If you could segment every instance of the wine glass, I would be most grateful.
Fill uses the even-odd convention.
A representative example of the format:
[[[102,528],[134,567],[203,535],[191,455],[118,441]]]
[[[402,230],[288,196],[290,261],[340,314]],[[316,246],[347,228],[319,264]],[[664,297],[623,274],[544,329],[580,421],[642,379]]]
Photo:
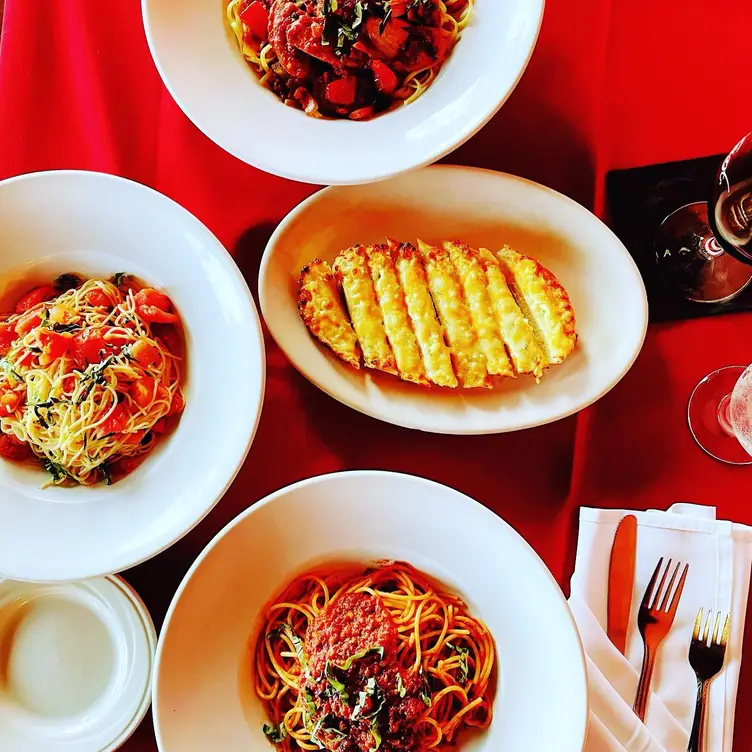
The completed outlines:
[[[700,381],[691,395],[688,408],[688,422],[693,436],[701,448],[712,457],[726,463],[736,465],[752,465],[752,365],[749,366],[728,366],[717,370]]]
[[[684,297],[692,301],[704,303],[724,303],[736,297],[752,282],[752,133],[749,133],[736,144],[723,161],[718,171],[709,202],[694,202],[683,205],[667,216],[661,224],[655,239],[656,259],[663,277],[676,286]]]

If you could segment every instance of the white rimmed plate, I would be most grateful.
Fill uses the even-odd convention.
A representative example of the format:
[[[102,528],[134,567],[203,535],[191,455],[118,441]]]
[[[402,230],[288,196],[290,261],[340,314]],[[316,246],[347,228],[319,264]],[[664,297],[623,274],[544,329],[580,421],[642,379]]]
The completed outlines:
[[[112,576],[83,582],[43,585],[0,580],[0,713],[0,748],[5,752],[109,752],[120,747],[139,725],[150,705],[152,673],[156,646],[156,632],[150,616],[140,598],[123,579]]]
[[[169,293],[181,316],[186,334],[186,408],[177,427],[130,476],[111,486],[39,489],[47,475],[41,470],[0,460],[0,576],[29,581],[77,580],[123,570],[161,552],[198,523],[220,499],[246,458],[259,418],[264,394],[264,348],[259,319],[249,289],[231,257],[209,230],[178,204],[145,186],[117,177],[96,173],[67,171],[30,174],[0,182],[0,303],[5,311],[20,290],[70,271],[87,276],[131,272]],[[227,388],[228,381],[243,387]]]
[[[271,334],[293,364],[306,378],[337,400],[372,417],[406,427],[439,433],[466,434],[495,433],[529,428],[571,415],[603,396],[624,376],[640,351],[647,327],[647,301],[644,285],[632,258],[616,236],[599,220],[576,202],[548,188],[507,174],[450,166],[434,166],[399,178],[367,186],[326,188],[303,202],[284,219],[268,243],[260,269],[259,290],[262,312]],[[511,379],[492,390],[427,390],[386,375],[350,369],[316,342],[307,331],[297,311],[297,282],[301,267],[316,256],[331,261],[340,250],[354,243],[383,242],[386,236],[409,241],[455,239],[494,249],[506,243],[537,259],[555,273],[570,294],[577,318],[578,347],[566,362],[547,371],[539,385],[530,377]]]
[[[262,731],[263,711],[253,689],[249,650],[262,608],[296,575],[313,565],[354,560],[367,564],[385,558],[408,561],[463,596],[474,614],[486,622],[497,644],[498,666],[493,720],[486,732],[459,740],[461,752],[544,752],[581,752],[584,743],[588,705],[584,658],[577,630],[561,591],[539,557],[513,529],[483,506],[453,489],[421,478],[377,471],[361,471],[315,477],[280,490],[249,508],[220,532],[197,559],[178,590],[168,612],[158,644],[153,692],[153,715],[160,752],[270,752],[271,748]]]
[[[266,172],[304,182],[320,184],[355,184],[382,179],[434,161],[453,150],[480,129],[502,105],[520,79],[535,45],[543,14],[544,0],[476,0],[471,22],[434,83],[418,101],[366,122],[314,119],[281,103],[274,94],[262,87],[240,53],[237,42],[225,19],[225,0],[141,0],[148,44],[162,79],[179,106],[202,132],[232,155]]]

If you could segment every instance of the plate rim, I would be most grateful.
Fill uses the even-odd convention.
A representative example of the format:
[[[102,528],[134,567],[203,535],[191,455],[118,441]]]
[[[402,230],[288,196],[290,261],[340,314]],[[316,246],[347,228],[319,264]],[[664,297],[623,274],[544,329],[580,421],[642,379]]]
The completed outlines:
[[[361,177],[339,178],[328,175],[315,175],[307,173],[304,166],[298,171],[271,169],[270,163],[262,159],[257,159],[251,162],[235,148],[231,149],[222,144],[208,132],[213,129],[208,128],[185,107],[183,98],[176,92],[173,84],[169,81],[163,64],[157,52],[149,12],[149,5],[156,0],[141,0],[141,15],[149,51],[162,83],[181,111],[202,134],[221,149],[242,162],[271,175],[286,179],[313,185],[339,186],[362,185],[389,179],[426,167],[454,152],[482,129],[499,111],[516,89],[528,67],[538,43],[545,13],[546,0],[526,0],[527,3],[534,3],[538,5],[537,18],[527,54],[513,82],[500,101],[491,107],[484,109],[481,117],[470,120],[463,130],[460,137],[453,146],[435,150],[425,158],[416,162],[412,160],[402,168],[385,172],[376,169]]]
[[[516,537],[522,544],[554,589],[556,597],[566,616],[566,622],[577,648],[579,670],[578,675],[581,696],[584,700],[582,717],[578,725],[578,749],[583,749],[587,737],[590,702],[587,674],[587,665],[583,642],[573,614],[561,588],[547,565],[526,538],[498,514],[477,500],[452,486],[416,474],[374,469],[360,469],[325,473],[308,477],[284,486],[257,500],[227,523],[209,542],[198,555],[177,587],[164,617],[158,638],[153,670],[152,689],[152,719],[158,751],[165,752],[159,719],[160,713],[158,698],[159,677],[165,642],[172,626],[172,618],[180,600],[197,570],[222,539],[250,516],[280,498],[307,486],[346,481],[353,478],[371,478],[375,477],[392,478],[432,488],[439,487],[452,493],[457,502],[473,508],[486,516],[489,525],[495,525]]]
[[[125,177],[95,170],[79,169],[51,169],[19,174],[0,180],[0,189],[10,184],[60,177],[82,178],[128,184],[133,188],[149,193],[173,206],[179,214],[190,219],[205,231],[226,271],[245,287],[253,324],[257,335],[255,346],[251,337],[246,337],[249,349],[258,360],[258,373],[260,388],[257,401],[249,400],[249,407],[255,413],[245,445],[237,456],[237,465],[211,503],[181,531],[172,534],[150,553],[143,553],[136,559],[130,562],[123,558],[103,569],[100,565],[93,572],[80,565],[71,566],[61,574],[48,572],[45,577],[32,577],[16,571],[0,571],[0,578],[19,580],[40,584],[54,584],[116,575],[146,562],[170,548],[196,528],[218,504],[227,492],[244,465],[256,436],[265,402],[266,384],[266,352],[262,321],[250,288],[232,255],[209,227],[190,211],[172,198],[142,182]]]
[[[444,435],[488,435],[514,432],[546,425],[574,415],[590,406],[602,398],[620,382],[633,366],[643,347],[647,333],[648,323],[648,301],[645,286],[635,261],[622,242],[608,226],[592,212],[573,199],[547,186],[519,176],[486,168],[441,164],[422,167],[420,172],[434,171],[463,172],[493,176],[502,180],[520,183],[549,194],[585,213],[611,233],[618,243],[641,290],[641,330],[635,350],[616,377],[596,395],[574,409],[566,408],[543,420],[529,420],[517,425],[505,427],[467,428],[450,425],[439,427],[426,427],[410,420],[399,419],[399,412],[394,419],[384,417],[373,410],[355,403],[334,393],[323,381],[310,374],[304,363],[299,363],[277,339],[275,328],[267,316],[269,301],[266,280],[276,246],[289,227],[311,206],[333,192],[342,191],[344,186],[332,185],[319,190],[299,203],[278,224],[266,245],[259,268],[258,285],[259,303],[266,327],[277,345],[290,363],[304,378],[330,397],[358,412],[386,423],[409,429]],[[419,170],[395,178],[414,176]],[[326,358],[335,358],[330,353],[322,352]]]

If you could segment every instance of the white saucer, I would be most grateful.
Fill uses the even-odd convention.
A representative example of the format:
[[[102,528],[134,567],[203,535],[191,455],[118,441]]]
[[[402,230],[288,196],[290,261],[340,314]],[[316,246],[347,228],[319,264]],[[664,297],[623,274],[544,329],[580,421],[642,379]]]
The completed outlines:
[[[156,642],[156,631],[147,610],[137,594],[119,577],[113,576],[81,582],[46,585],[0,580],[0,750],[7,752],[109,752],[121,746],[137,727],[147,711],[150,703],[152,669]]]

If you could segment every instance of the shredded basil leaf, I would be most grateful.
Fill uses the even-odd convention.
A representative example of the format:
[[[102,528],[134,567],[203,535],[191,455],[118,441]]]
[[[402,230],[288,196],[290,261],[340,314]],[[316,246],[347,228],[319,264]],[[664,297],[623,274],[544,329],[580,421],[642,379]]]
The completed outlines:
[[[378,726],[378,718],[373,718],[371,725],[371,732],[373,736],[374,740],[374,746],[371,747],[369,752],[376,752],[380,747],[382,742],[382,738]]]
[[[427,678],[424,673],[421,689],[420,696],[421,699],[427,707],[431,707],[432,703],[432,693],[430,685]]]
[[[355,14],[355,20],[353,21],[352,28],[354,30],[358,28],[362,24],[363,20],[363,6],[361,0],[357,0],[354,10]]]
[[[265,723],[262,728],[263,732],[269,739],[272,743],[277,744],[281,743],[283,739],[287,736],[287,732],[283,723],[278,726]]]
[[[456,652],[460,657],[460,680],[464,682],[467,681],[468,675],[469,673],[468,658],[470,651],[466,648],[453,644],[451,641],[447,640],[446,645]]]
[[[316,709],[314,701],[314,698],[312,694],[309,690],[305,690],[306,705],[309,716],[311,716],[315,713]]]
[[[68,471],[64,468],[56,463],[55,463],[47,458],[44,458],[43,465],[46,471],[49,472],[53,479],[56,483],[65,479],[69,479],[74,480]]]
[[[328,661],[327,660],[325,670],[325,676],[329,684],[340,697],[343,703],[347,704],[349,701],[349,696],[346,690],[345,683],[339,680],[334,672],[335,665]]]
[[[367,680],[363,690],[360,691],[358,700],[353,710],[351,717],[354,721],[359,715],[361,715],[367,700],[374,695],[376,688],[375,678],[371,677],[367,679]],[[363,714],[363,717],[370,717],[371,713],[367,716]],[[383,706],[383,698],[381,703]],[[381,706],[378,707],[379,711]]]
[[[66,324],[55,322],[50,327],[53,331],[61,333],[74,331],[80,328],[80,324],[70,323]]]
[[[345,671],[349,670],[354,662],[361,660],[372,654],[378,655],[379,659],[383,661],[385,650],[383,646],[372,646],[352,655],[342,664],[333,664],[335,667]]]
[[[403,682],[401,674],[398,674],[397,679],[397,687],[398,693],[400,698],[405,698],[407,690]]]
[[[65,291],[79,287],[82,283],[81,278],[74,274],[70,273],[64,273],[53,280],[53,285],[57,291]]]
[[[107,461],[106,461],[99,465],[99,469],[104,479],[105,485],[112,485],[112,479],[109,467]]]
[[[33,405],[33,410],[38,421],[44,429],[48,429],[49,425],[45,418],[41,415],[40,410],[40,405]]]
[[[131,275],[125,272],[118,272],[113,275],[112,280],[113,284],[117,287],[120,287]]]
[[[287,637],[291,643],[302,668],[305,669],[307,664],[305,658],[303,648],[303,643],[299,636],[294,631],[289,623],[284,623],[279,626],[279,631]]]
[[[105,369],[111,364],[114,356],[110,355],[98,364],[90,368],[83,375],[82,382],[85,381],[89,382],[79,398],[78,404],[81,404],[88,396],[95,384],[105,382],[104,373]]]

